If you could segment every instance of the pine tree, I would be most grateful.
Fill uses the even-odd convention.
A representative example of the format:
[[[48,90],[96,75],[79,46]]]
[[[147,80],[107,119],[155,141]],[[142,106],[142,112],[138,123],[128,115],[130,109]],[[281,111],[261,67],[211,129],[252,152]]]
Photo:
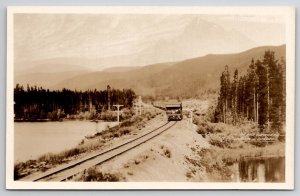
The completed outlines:
[[[286,114],[286,82],[286,63],[284,58],[282,56],[281,59],[279,66],[279,79],[281,94],[280,93],[281,101],[281,119],[284,123],[285,122]]]
[[[268,77],[267,68],[263,65],[261,61],[257,60],[256,63],[257,70],[256,68],[256,70],[258,78],[258,87],[257,91],[258,97],[258,112],[259,114],[258,119],[258,123],[260,126],[261,131],[263,131],[268,120]]]
[[[232,99],[232,110],[233,120],[233,124],[236,125],[237,119],[237,110],[238,94],[238,70],[236,69],[234,73],[234,76],[232,86],[232,93],[231,91]]]
[[[256,65],[255,67],[254,59],[252,59],[248,69],[247,72],[247,99],[248,97],[247,102],[249,109],[248,119],[253,121],[256,122],[257,120],[257,82]]]
[[[283,123],[285,120],[285,96],[286,92],[285,85],[285,60],[281,59],[280,64],[275,58],[275,53],[271,51],[265,51],[264,57],[262,61],[252,59],[246,75],[238,77],[238,70],[234,70],[233,81],[230,81],[230,74],[227,64],[221,75],[220,80],[220,94],[219,94],[217,107],[215,113],[215,120],[218,122],[231,123],[236,124],[238,120],[243,118],[255,122],[259,125],[261,132],[267,132],[271,131],[275,133],[283,133]],[[232,116],[232,121],[228,120]]]
[[[263,64],[267,67],[268,73],[268,120],[271,124],[271,127],[268,122],[268,129],[270,129],[270,127],[273,132],[278,132],[281,126],[280,113],[281,108],[280,107],[282,103],[281,102],[282,89],[281,82],[282,79],[279,72],[280,72],[279,67],[277,63],[277,60],[275,60],[275,56],[273,51],[266,51],[264,57]]]
[[[225,124],[226,122],[226,75],[225,71],[223,72],[222,73],[222,74],[220,78],[220,87],[219,104],[219,108],[221,115],[221,119]]]
[[[279,108],[280,116],[279,114],[280,122],[278,131],[280,135],[284,135],[283,125],[285,122],[286,103],[286,98],[285,100],[286,92],[286,86],[285,67],[285,61],[282,57],[279,66],[278,64],[279,75],[278,73],[279,79],[278,78],[279,85],[279,93],[278,91],[279,100],[278,100],[280,104]],[[279,138],[280,140],[284,140],[284,137],[280,136]]]
[[[244,113],[244,77],[242,77],[244,76],[240,77],[238,85],[238,98],[237,102],[238,102],[237,112],[240,117],[244,115],[243,111]]]
[[[225,123],[227,123],[227,121],[231,107],[231,92],[230,88],[231,90],[230,74],[229,69],[227,64],[225,67],[225,73],[224,71],[225,77]]]

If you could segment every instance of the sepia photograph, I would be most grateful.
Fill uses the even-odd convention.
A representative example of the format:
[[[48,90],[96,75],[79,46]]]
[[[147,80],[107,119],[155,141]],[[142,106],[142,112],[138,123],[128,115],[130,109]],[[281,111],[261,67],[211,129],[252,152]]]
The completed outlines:
[[[221,189],[294,189],[294,181],[295,35],[295,9],[291,7],[48,7],[7,7],[7,110],[6,151],[6,185],[8,189]]]

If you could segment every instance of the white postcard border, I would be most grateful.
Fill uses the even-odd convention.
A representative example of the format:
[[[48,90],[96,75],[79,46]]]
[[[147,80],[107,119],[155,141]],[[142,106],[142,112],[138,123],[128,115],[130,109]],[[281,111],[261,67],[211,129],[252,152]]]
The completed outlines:
[[[128,189],[219,189],[287,189],[294,189],[294,146],[295,102],[295,7],[280,6],[272,7],[268,6],[250,7],[176,7],[152,6],[146,7],[137,6],[123,7],[112,6],[90,7],[82,6],[78,7],[66,6],[14,6],[7,8],[7,68],[6,121],[6,188],[9,189],[97,189],[105,190]],[[13,159],[14,151],[13,138],[14,140],[13,99],[13,75],[14,71],[13,52],[13,17],[15,13],[49,13],[64,14],[68,13],[85,14],[97,14],[101,13],[106,14],[124,14],[128,13],[135,14],[194,14],[221,15],[229,14],[232,15],[238,14],[245,15],[250,15],[254,13],[258,16],[262,15],[279,15],[284,17],[286,22],[286,86],[286,150],[286,158],[285,162],[286,170],[286,182],[282,183],[215,183],[181,182],[22,182],[13,180],[13,171],[14,163]]]

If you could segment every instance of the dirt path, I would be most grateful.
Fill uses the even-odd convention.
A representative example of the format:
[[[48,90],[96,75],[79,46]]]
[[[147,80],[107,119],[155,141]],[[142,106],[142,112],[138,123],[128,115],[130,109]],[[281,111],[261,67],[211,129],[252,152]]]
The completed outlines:
[[[146,143],[120,156],[115,158],[108,162],[96,167],[96,170],[106,173],[111,173],[119,175],[122,181],[193,181],[188,171],[192,170],[191,165],[187,162],[186,157],[192,156],[194,152],[192,149],[200,149],[209,145],[200,135],[196,133],[196,126],[190,123],[188,118],[180,121],[174,126],[166,132]]]

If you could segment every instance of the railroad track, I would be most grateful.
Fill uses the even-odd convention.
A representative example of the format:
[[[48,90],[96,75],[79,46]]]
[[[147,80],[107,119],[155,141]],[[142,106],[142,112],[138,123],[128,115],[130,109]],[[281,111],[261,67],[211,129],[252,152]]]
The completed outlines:
[[[129,151],[146,142],[156,137],[169,129],[177,123],[175,122],[168,122],[155,129],[126,142],[122,144],[109,149],[98,153],[77,161],[61,166],[59,166],[56,168],[34,176],[29,176],[20,180],[29,181],[65,181],[72,178],[75,175],[87,169],[96,165],[99,165],[112,159],[124,153]]]

